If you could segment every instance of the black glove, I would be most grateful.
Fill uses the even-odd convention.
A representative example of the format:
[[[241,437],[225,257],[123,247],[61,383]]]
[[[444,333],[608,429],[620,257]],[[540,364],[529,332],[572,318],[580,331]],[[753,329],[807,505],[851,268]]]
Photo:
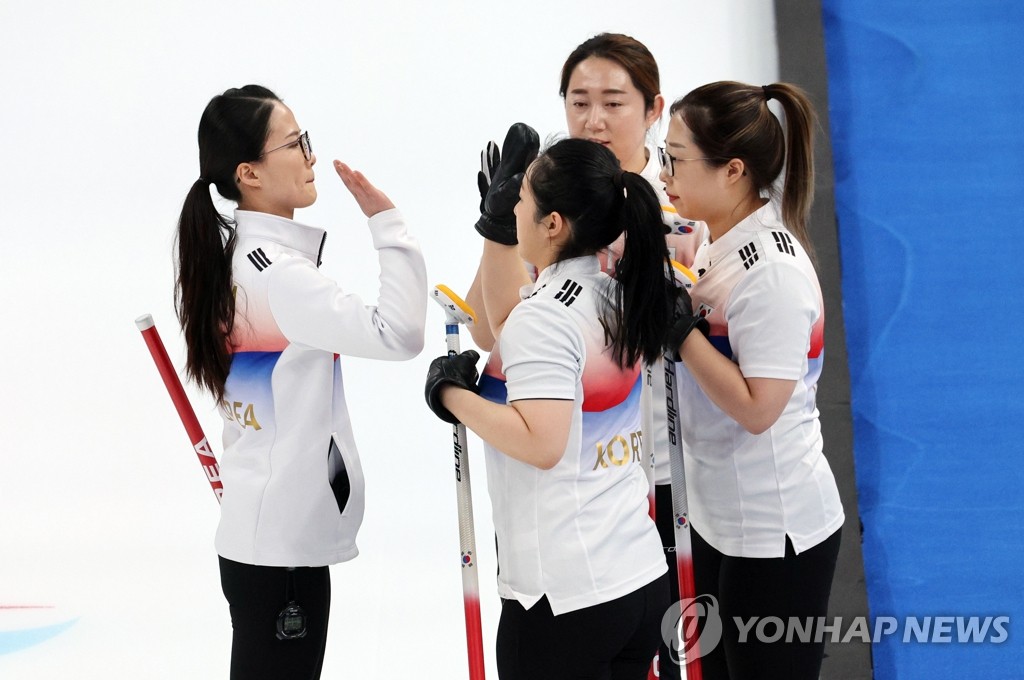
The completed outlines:
[[[519,193],[525,170],[536,157],[539,150],[539,136],[534,129],[523,123],[516,123],[508,130],[500,154],[492,141],[481,154],[481,170],[478,174],[478,187],[481,193],[480,216],[474,227],[485,238],[504,245],[517,245],[514,209],[519,200]]]
[[[664,347],[665,352],[673,361],[680,361],[679,349],[692,330],[697,329],[707,338],[711,327],[705,317],[693,315],[692,301],[686,289],[679,286],[677,291],[673,316],[673,322],[667,331]]]
[[[460,421],[442,405],[440,397],[441,387],[447,383],[477,393],[479,389],[477,385],[478,375],[476,364],[479,359],[479,354],[473,350],[468,350],[454,356],[442,356],[433,360],[429,366],[425,389],[425,398],[430,409],[441,419],[448,423],[456,424]]]

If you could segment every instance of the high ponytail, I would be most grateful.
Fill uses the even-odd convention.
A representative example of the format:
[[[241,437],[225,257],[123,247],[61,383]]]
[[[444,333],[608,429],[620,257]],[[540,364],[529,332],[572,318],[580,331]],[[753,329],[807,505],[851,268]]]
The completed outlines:
[[[612,151],[596,143],[581,139],[564,139],[546,150],[530,168],[526,177],[537,204],[537,217],[554,212],[561,214],[570,225],[570,236],[556,257],[556,261],[593,254],[613,243],[624,231],[626,236],[623,256],[616,267],[617,286],[613,287],[601,318],[613,355],[621,367],[631,366],[641,359],[652,363],[661,353],[661,343],[670,318],[670,290],[665,286],[666,268],[669,264],[659,201],[650,184],[638,174],[623,171]]]
[[[782,202],[783,221],[809,252],[811,251],[807,225],[813,199],[815,175],[813,156],[813,128],[817,117],[806,94],[794,85],[780,83],[765,87],[765,91],[780,102],[785,113],[786,131],[785,174]]]
[[[175,292],[175,305],[187,348],[186,373],[199,386],[210,391],[218,401],[222,400],[231,360],[231,341],[235,312],[231,265],[235,243],[234,223],[216,210],[210,191],[211,183],[225,199],[237,201],[242,197],[234,178],[238,164],[256,159],[260,154],[269,132],[269,118],[275,102],[281,101],[269,89],[250,84],[214,97],[205,109],[199,125],[200,178],[194,182],[186,196],[179,219],[176,239],[178,252]]]

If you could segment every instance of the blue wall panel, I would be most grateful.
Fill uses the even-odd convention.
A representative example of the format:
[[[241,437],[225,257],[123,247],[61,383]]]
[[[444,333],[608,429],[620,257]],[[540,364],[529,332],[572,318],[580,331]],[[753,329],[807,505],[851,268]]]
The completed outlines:
[[[858,2],[823,0],[844,305],[850,368],[855,453],[869,603],[872,616],[914,617],[1009,616],[1005,642],[960,643],[955,625],[949,642],[904,642],[901,633],[883,637],[873,649],[876,678],[1024,677],[1024,496],[1024,211],[1024,4],[1010,1]]]

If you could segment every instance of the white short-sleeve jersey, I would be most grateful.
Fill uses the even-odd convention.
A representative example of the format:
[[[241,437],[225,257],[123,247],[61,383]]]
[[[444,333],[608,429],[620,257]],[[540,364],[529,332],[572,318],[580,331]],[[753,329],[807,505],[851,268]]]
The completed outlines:
[[[486,443],[488,485],[498,546],[500,595],[531,607],[546,594],[555,615],[606,602],[630,593],[658,578],[667,569],[656,527],[648,515],[648,483],[640,465],[639,369],[620,369],[607,350],[599,317],[601,301],[615,283],[600,271],[597,256],[570,259],[544,269],[506,321],[494,354],[501,357],[503,374],[485,373],[482,383],[486,397],[489,385],[505,382],[508,402],[530,399],[562,399],[574,401],[569,437],[562,460],[548,471],[512,459]]]
[[[711,329],[710,340],[719,351],[736,363],[746,378],[773,378],[797,381],[795,389],[777,422],[766,432],[754,436],[714,404],[704,394],[682,362],[677,367],[690,516],[694,527],[717,551],[734,556],[765,558],[784,556],[787,534],[798,554],[822,541],[843,525],[844,515],[835,481],[824,455],[815,397],[823,354],[824,307],[816,274],[807,253],[782,224],[775,204],[769,202],[714,242],[705,241],[696,254],[693,269],[699,278],[691,293],[695,312],[708,318]]]
[[[647,451],[653,450],[655,454],[655,484],[670,484],[671,478],[668,451],[667,423],[664,416],[665,394],[664,363],[659,359],[644,374],[641,397],[644,420],[642,424],[643,441]],[[661,205],[663,222],[666,230],[666,242],[671,258],[687,267],[691,265],[695,252],[707,235],[706,224],[679,216],[676,210],[669,201],[665,187],[659,176],[661,168],[656,148],[648,146],[648,163],[639,174],[650,183]],[[486,379],[487,375],[495,376],[501,374],[501,357],[496,350],[489,355],[481,386],[488,398],[497,403],[505,403],[504,381]],[[601,270],[610,275],[614,275],[614,265],[621,256],[624,245],[624,235],[619,238],[598,254]],[[647,465],[647,457],[643,458],[638,464]]]

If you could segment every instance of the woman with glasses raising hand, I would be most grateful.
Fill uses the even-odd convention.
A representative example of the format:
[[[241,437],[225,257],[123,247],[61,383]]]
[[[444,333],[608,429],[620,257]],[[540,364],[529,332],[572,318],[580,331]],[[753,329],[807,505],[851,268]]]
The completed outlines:
[[[679,355],[677,378],[688,490],[696,591],[717,597],[724,629],[722,643],[702,658],[704,678],[755,678],[818,679],[824,645],[820,629],[801,639],[741,635],[737,624],[777,617],[784,627],[820,625],[825,618],[844,516],[836,484],[825,456],[815,399],[823,356],[824,311],[806,226],[813,194],[812,128],[815,114],[804,92],[787,83],[757,87],[734,82],[717,82],[698,88],[672,105],[662,175],[670,198],[679,211],[705,222],[710,234],[696,253],[693,268],[699,277],[689,298],[681,297],[666,349]],[[771,98],[783,105],[786,130],[768,107]],[[780,197],[775,182],[784,173]]]
[[[216,540],[223,592],[229,604],[233,630],[231,673],[232,679],[320,678],[331,602],[329,565],[355,558],[355,538],[363,516],[363,478],[346,407],[339,355],[395,360],[411,359],[422,350],[426,310],[426,274],[420,249],[388,197],[341,161],[334,167],[367,218],[381,269],[379,298],[370,306],[318,271],[326,232],[293,220],[295,209],[309,207],[317,198],[313,169],[316,162],[307,132],[301,131],[291,110],[271,90],[250,84],[213,97],[201,117],[198,134],[201,173],[187,195],[179,221],[176,305],[187,346],[187,374],[220,403],[224,424],[221,472],[224,491]],[[209,192],[212,183],[220,195],[238,204],[232,219],[218,213]]]

